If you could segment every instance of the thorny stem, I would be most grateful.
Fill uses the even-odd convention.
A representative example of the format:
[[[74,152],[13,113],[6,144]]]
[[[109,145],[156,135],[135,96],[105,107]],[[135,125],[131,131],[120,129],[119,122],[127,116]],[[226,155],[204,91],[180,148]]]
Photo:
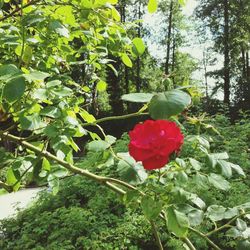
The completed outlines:
[[[158,233],[156,226],[154,221],[151,220],[150,222],[153,233],[156,240],[157,245],[159,249],[160,250],[164,250],[162,245],[161,240]]]
[[[239,218],[245,215],[244,211],[243,213],[241,213],[233,218],[225,224],[220,227],[216,228],[213,230],[207,233],[206,236],[209,236],[226,228],[230,227],[233,222],[235,221]]]
[[[191,241],[186,237],[186,238],[181,239],[186,243],[189,248],[189,249],[193,250],[197,250],[196,249],[193,245]]]
[[[67,162],[58,158],[49,152],[47,151],[43,151],[31,144],[23,140],[22,138],[14,136],[5,132],[4,133],[0,133],[0,136],[11,141],[15,142],[20,145],[21,145],[26,148],[29,149],[37,154],[47,158],[48,159],[56,162],[70,171],[76,174],[78,174],[89,178],[99,183],[107,186],[114,191],[119,194],[124,195],[125,191],[114,185],[108,181],[106,177],[99,176],[92,173],[88,171],[74,166],[74,165]],[[123,181],[120,181],[120,185],[122,185]]]
[[[206,235],[199,231],[191,227],[188,228],[193,232],[207,241],[214,249],[218,250],[222,250],[221,248],[217,246],[214,242],[209,239]]]
[[[94,124],[98,124],[106,121],[117,120],[127,119],[130,118],[139,116],[143,116],[148,115],[148,113],[144,113],[136,112],[137,113],[126,114],[128,115],[114,116],[106,117],[98,119],[92,123],[86,123],[82,125],[83,127],[90,126]]]

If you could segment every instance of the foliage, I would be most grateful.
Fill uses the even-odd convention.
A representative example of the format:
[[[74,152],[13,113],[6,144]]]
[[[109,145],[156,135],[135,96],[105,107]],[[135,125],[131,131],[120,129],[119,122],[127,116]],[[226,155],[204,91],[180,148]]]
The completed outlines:
[[[146,46],[140,36],[129,38],[129,30],[134,24],[125,23],[122,8],[115,0],[77,1],[60,0],[55,2],[49,0],[44,4],[33,1],[23,1],[12,10],[12,4],[3,3],[3,16],[0,20],[0,40],[5,42],[0,45],[1,60],[0,71],[1,126],[0,135],[2,145],[1,152],[2,156],[0,189],[9,192],[18,191],[21,187],[48,185],[54,196],[60,191],[60,180],[76,174],[96,182],[100,187],[101,193],[106,188],[115,192],[124,205],[117,204],[112,193],[101,197],[98,190],[87,181],[83,183],[86,193],[82,196],[81,183],[77,182],[76,192],[71,190],[66,192],[72,202],[66,203],[67,198],[56,197],[57,201],[47,195],[40,202],[40,217],[35,220],[31,217],[35,213],[39,213],[39,209],[29,210],[17,227],[11,226],[11,232],[5,231],[7,237],[19,238],[18,247],[41,249],[48,247],[55,248],[55,239],[61,241],[64,249],[81,248],[95,244],[106,249],[117,239],[117,248],[138,245],[131,240],[123,241],[127,222],[121,219],[121,214],[131,222],[129,231],[136,242],[142,238],[143,244],[157,245],[159,249],[163,249],[162,242],[166,248],[170,237],[177,241],[177,247],[194,248],[188,236],[194,233],[216,249],[220,249],[209,237],[222,232],[228,227],[227,236],[237,239],[238,244],[248,244],[249,232],[248,222],[250,202],[229,207],[203,200],[201,190],[219,190],[222,195],[228,194],[231,180],[245,179],[246,175],[239,165],[230,161],[228,153],[212,147],[212,135],[219,132],[207,122],[204,115],[193,117],[186,113],[192,103],[191,97],[199,94],[194,86],[187,86],[187,81],[178,88],[167,75],[163,77],[163,88],[153,93],[142,93],[137,85],[138,92],[122,95],[122,86],[115,80],[120,77],[120,69],[126,71],[134,66],[134,61],[139,62]],[[128,153],[127,147],[122,151],[115,149],[116,142],[121,149],[125,144],[117,142],[117,138],[106,133],[101,126],[103,122],[113,123],[117,120],[146,116],[156,119],[168,119],[177,123],[185,134],[185,144],[180,154],[172,154],[169,163],[158,170],[148,171]],[[115,116],[98,118],[99,110],[97,96],[107,90],[110,92],[110,101]],[[123,101],[139,103],[137,112],[119,115],[123,109]],[[14,240],[6,242],[3,238],[3,247],[9,249],[16,248]],[[157,3],[149,0],[148,7],[150,12],[155,11]],[[157,242],[153,244],[148,232],[150,227]],[[91,231],[85,230],[93,227],[96,233],[89,239]],[[63,235],[57,230],[58,224],[62,225]],[[189,126],[197,128],[194,133],[188,131]],[[26,219],[31,219],[31,226],[26,226]],[[114,206],[118,206],[113,217],[112,212]],[[103,220],[103,227],[100,226],[100,214]],[[183,1],[179,1],[176,5],[179,9]],[[181,124],[185,119],[189,125]],[[144,229],[139,230],[141,223]],[[105,243],[104,238],[110,239]],[[8,221],[4,226],[8,228]],[[108,216],[105,211],[111,212]],[[49,229],[51,234],[47,237]]]

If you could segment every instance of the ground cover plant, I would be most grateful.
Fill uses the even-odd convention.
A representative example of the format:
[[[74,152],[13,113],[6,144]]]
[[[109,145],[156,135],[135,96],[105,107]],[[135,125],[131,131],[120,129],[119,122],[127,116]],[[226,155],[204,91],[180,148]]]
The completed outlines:
[[[189,111],[201,95],[195,85],[181,84],[167,74],[161,78],[161,90],[138,92],[127,82],[128,91],[124,95],[116,81],[129,68],[133,69],[133,62],[140,62],[146,50],[143,40],[135,34],[136,22],[125,22],[121,6],[116,0],[50,1],[31,1],[18,2],[0,1],[2,12],[0,19],[0,43],[1,62],[0,69],[1,127],[0,134],[1,142],[0,193],[13,192],[26,187],[48,185],[52,195],[45,194],[32,209],[21,213],[19,218],[1,223],[1,245],[3,249],[85,249],[151,249],[155,248],[192,249],[249,249],[250,241],[249,215],[250,205],[248,198],[240,196],[236,202],[222,202],[230,193],[231,184],[236,195],[239,189],[249,190],[249,182],[244,180],[249,176],[247,153],[249,149],[247,139],[231,140],[226,133],[231,135],[230,126],[223,136],[209,119],[205,119],[205,114],[194,116]],[[128,120],[139,116],[141,120],[119,141],[111,131],[108,135],[103,123],[111,127],[117,120]],[[113,114],[100,117],[100,101],[105,102],[109,92]],[[249,128],[246,117],[237,127],[243,136],[249,138]],[[231,160],[227,151],[234,153],[234,147],[241,152],[240,160],[244,168],[240,166],[236,154]],[[157,10],[157,1],[149,0],[147,8],[151,14]],[[42,216],[33,221],[33,215],[40,212]],[[65,178],[71,180],[73,174],[79,176],[71,181],[60,181]],[[124,106],[133,112],[122,113]],[[222,118],[223,130],[226,124],[226,118]],[[62,189],[60,197],[60,185],[67,185]],[[60,223],[62,232],[56,229]],[[184,1],[177,1],[179,7]],[[213,122],[218,123],[217,116]],[[243,124],[244,132],[240,131]]]

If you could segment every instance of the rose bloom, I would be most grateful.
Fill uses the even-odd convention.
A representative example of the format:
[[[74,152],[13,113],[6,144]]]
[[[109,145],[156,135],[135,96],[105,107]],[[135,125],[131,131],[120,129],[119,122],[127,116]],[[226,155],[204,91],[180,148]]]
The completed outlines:
[[[130,141],[129,146],[129,152],[132,157],[137,161],[141,161],[143,165],[146,170],[150,170],[162,168],[163,166],[169,162],[169,158],[172,153],[179,151],[181,146],[183,143],[184,137],[181,132],[180,128],[173,122],[166,120],[147,120],[143,123],[137,124],[132,131],[129,132]]]

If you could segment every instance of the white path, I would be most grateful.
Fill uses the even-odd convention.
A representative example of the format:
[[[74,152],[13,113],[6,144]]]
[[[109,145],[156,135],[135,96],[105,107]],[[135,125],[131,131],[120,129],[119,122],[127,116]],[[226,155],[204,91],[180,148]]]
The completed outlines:
[[[36,194],[42,189],[38,188],[31,189],[21,190],[15,193],[0,195],[0,220],[8,217],[13,216],[16,214],[16,208],[21,209],[26,207],[30,204],[31,204],[34,199],[36,195]]]

